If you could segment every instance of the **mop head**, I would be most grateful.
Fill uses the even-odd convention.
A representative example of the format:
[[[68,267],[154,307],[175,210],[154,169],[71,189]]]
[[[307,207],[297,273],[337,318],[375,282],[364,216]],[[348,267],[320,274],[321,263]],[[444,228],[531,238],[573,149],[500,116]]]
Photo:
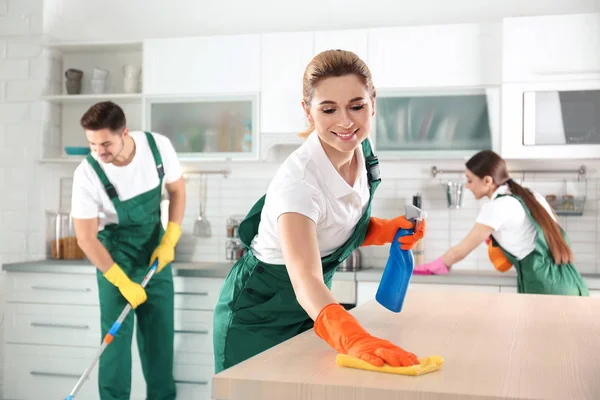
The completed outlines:
[[[360,359],[344,354],[337,354],[336,361],[337,365],[350,368],[362,369],[370,371],[387,373],[403,375],[414,376],[422,375],[439,370],[442,366],[445,360],[440,356],[435,356],[419,359],[420,363],[421,364],[404,367],[393,367],[386,364],[380,367],[375,366]]]

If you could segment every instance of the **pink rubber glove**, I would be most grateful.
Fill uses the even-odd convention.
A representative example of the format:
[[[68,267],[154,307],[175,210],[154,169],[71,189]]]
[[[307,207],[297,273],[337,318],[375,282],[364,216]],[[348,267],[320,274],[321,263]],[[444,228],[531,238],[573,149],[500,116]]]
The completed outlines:
[[[448,274],[449,270],[442,260],[441,256],[432,262],[414,266],[413,275],[439,275]]]

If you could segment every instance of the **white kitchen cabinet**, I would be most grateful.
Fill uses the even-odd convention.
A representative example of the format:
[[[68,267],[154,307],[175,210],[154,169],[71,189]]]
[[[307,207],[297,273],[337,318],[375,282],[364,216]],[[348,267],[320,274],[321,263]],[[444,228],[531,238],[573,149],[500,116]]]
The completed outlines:
[[[258,125],[259,111],[259,94],[220,94],[209,96],[160,96],[146,97],[146,130],[163,134],[170,139],[180,159],[185,160],[227,159],[248,160],[254,160],[258,158],[259,129]]]
[[[508,18],[503,20],[503,82],[550,81],[590,79],[600,79],[600,13],[555,15]]]
[[[175,95],[192,94],[257,93],[260,89],[260,35],[233,35],[198,37],[149,39],[144,41],[143,69],[143,85],[145,94],[171,94]]]
[[[507,83],[502,86],[501,112],[501,156],[507,159],[597,159],[600,152],[600,123],[597,116],[600,105],[600,79],[588,80]],[[600,47],[597,58],[600,59]]]
[[[338,49],[354,52],[360,58],[368,64],[368,29],[358,29],[356,30],[315,31],[314,40],[314,51],[315,55],[325,50]]]
[[[261,132],[279,134],[281,143],[285,143],[289,141],[298,141],[297,134],[305,130],[308,126],[302,107],[302,83],[304,71],[314,55],[314,32],[294,32],[292,33],[271,33],[262,35],[261,50],[261,89],[260,118]]]
[[[462,86],[478,86],[495,85],[501,83],[501,27],[499,23],[488,24],[464,24],[376,28],[369,31],[368,54],[369,66],[373,74],[375,86],[379,89],[389,89],[422,87],[424,88]]]
[[[56,273],[28,273],[8,272],[6,276],[7,294],[6,313],[4,319],[4,398],[12,400],[29,400],[66,397],[98,350],[101,341],[96,273],[71,275]],[[174,276],[175,300],[174,373],[179,399],[209,400],[211,391],[211,379],[214,374],[214,359],[212,345],[213,312],[223,280],[218,278],[195,278]],[[132,340],[132,400],[145,399],[145,384],[138,354],[135,330]],[[97,373],[99,368],[97,364],[79,393],[78,398],[98,399]]]

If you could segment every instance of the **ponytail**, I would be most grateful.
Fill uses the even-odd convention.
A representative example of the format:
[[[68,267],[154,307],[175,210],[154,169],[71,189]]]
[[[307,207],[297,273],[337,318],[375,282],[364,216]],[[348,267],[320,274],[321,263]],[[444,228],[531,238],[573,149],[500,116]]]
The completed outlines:
[[[560,228],[558,224],[541,204],[537,200],[531,191],[518,184],[510,178],[507,182],[511,192],[522,199],[529,210],[534,220],[538,223],[542,230],[546,241],[551,252],[555,264],[559,265],[564,264],[568,264],[573,262],[573,255],[563,236]]]

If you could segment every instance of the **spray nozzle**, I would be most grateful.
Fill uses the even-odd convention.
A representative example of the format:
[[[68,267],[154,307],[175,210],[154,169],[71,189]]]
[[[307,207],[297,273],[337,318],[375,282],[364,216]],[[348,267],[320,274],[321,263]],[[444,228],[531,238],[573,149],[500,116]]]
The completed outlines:
[[[427,217],[427,213],[423,211],[419,208],[411,204],[406,204],[405,207],[405,218],[409,221],[413,222],[415,231],[416,231],[419,223],[421,221]]]

